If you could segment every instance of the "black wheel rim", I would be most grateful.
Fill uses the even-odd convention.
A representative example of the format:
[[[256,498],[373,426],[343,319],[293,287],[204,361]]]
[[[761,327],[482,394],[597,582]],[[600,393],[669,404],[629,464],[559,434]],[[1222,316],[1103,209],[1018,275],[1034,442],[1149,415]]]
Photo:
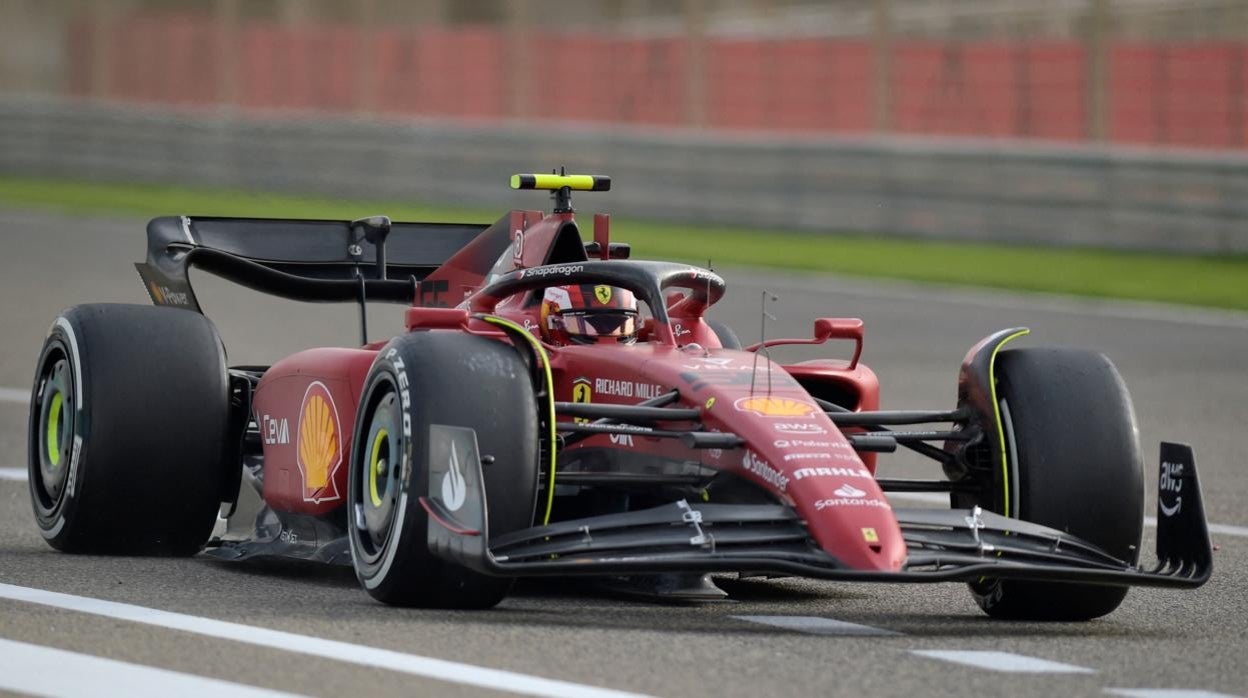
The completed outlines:
[[[29,435],[35,457],[32,461],[30,475],[34,494],[40,507],[47,512],[53,511],[62,499],[69,485],[77,406],[75,402],[74,379],[72,367],[62,347],[53,346],[45,356],[36,390],[38,420],[32,420],[33,433]]]
[[[369,407],[361,415],[368,415],[366,427],[356,432],[361,440],[354,449],[356,461],[352,470],[352,522],[359,552],[367,563],[379,560],[393,535],[402,495],[402,469],[406,444],[402,431],[402,408],[393,382],[388,377],[375,383],[365,404]]]

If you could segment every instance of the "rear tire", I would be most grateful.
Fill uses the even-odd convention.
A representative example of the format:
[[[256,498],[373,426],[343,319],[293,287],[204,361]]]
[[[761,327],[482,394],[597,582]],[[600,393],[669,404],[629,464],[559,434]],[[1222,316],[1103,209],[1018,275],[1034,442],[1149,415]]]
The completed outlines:
[[[539,453],[537,404],[528,369],[514,348],[498,341],[455,332],[420,331],[398,337],[380,351],[367,379],[357,418],[348,489],[349,540],[358,579],[371,596],[390,605],[435,608],[480,609],[497,605],[509,591],[514,580],[480,574],[432,555],[427,546],[428,516],[418,499],[428,492],[429,426],[433,424],[474,428],[481,456],[494,456],[494,461],[483,468],[491,537],[531,526],[535,508]]]
[[[215,523],[226,473],[223,461],[228,430],[228,382],[223,345],[210,320],[196,313],[168,308],[115,304],[91,304],[72,307],[57,318],[41,352],[32,393],[28,430],[29,485],[37,524],[50,545],[65,552],[94,553],[191,555],[203,547]]]
[[[980,504],[994,511],[1070,533],[1103,548],[1107,552],[1133,565],[1138,559],[1143,523],[1144,493],[1142,459],[1133,407],[1124,381],[1108,358],[1095,352],[1061,348],[1032,348],[1003,351],[997,362],[998,394],[1007,445],[1017,481],[1007,492],[999,481],[993,501]],[[969,585],[978,603],[990,616],[1007,619],[1060,621],[1089,620],[1115,611],[1127,594],[1127,587],[1064,583],[990,579]]]

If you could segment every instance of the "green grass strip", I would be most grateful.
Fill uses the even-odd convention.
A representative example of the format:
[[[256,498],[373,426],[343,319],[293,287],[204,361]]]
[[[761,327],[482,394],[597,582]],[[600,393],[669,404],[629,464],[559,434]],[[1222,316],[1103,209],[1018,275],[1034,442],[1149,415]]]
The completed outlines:
[[[924,241],[845,233],[806,233],[733,227],[681,225],[619,219],[613,220],[613,238],[633,244],[636,257],[706,263],[708,257],[717,265],[740,265],[947,284],[1138,300],[1248,310],[1248,255],[1196,256],[1110,250]],[[383,213],[396,220],[463,222],[493,222],[505,211],[378,201],[333,201],[325,198],[134,184],[110,184],[0,177],[0,206],[41,208],[82,215],[114,214],[147,217],[172,214],[343,219]],[[610,195],[585,195],[581,206],[610,208]],[[533,207],[542,207],[548,202],[536,194]],[[602,201],[583,201],[598,196]]]

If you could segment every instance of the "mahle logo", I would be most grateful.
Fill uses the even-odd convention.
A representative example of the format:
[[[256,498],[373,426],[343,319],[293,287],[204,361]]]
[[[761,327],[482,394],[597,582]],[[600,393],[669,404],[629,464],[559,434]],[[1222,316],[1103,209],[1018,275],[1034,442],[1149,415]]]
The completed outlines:
[[[339,495],[332,477],[342,463],[341,431],[340,422],[332,395],[326,386],[318,380],[309,385],[304,397],[299,417],[297,460],[303,480],[303,497],[305,501],[318,502],[338,499]]]

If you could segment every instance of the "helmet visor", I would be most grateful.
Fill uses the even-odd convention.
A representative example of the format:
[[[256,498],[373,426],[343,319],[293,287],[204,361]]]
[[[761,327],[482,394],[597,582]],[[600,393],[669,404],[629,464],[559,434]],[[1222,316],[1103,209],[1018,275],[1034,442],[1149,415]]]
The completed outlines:
[[[633,337],[636,331],[636,313],[632,311],[624,311],[616,309],[563,312],[562,317],[565,330],[569,335],[591,337]]]

